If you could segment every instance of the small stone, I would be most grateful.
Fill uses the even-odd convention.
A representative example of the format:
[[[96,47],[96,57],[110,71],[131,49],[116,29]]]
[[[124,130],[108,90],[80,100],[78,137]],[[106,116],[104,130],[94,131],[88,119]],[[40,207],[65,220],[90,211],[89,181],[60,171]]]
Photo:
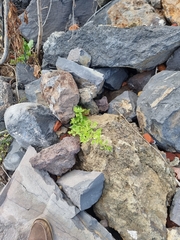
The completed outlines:
[[[68,173],[67,173],[58,180],[57,183],[62,186],[63,190],[71,200],[74,204],[74,205],[78,207],[81,211],[90,208],[93,204],[97,202],[101,195],[102,194],[104,179],[103,173],[94,171],[90,172],[78,170],[74,170]]]
[[[52,174],[61,176],[61,175],[65,173],[72,168],[75,163],[75,154],[79,152],[80,150],[80,143],[78,139],[79,138],[71,137],[64,137],[60,142],[42,150],[34,157],[30,159],[30,162],[34,168],[41,170],[45,170]]]
[[[68,56],[67,59],[75,62],[79,64],[84,66],[89,67],[91,62],[91,56],[84,50],[80,48],[76,48],[74,49],[73,49],[70,51]]]
[[[95,104],[96,103],[98,107],[100,112],[106,112],[108,110],[109,106],[108,101],[106,96],[103,96],[101,99],[95,100]]]
[[[34,81],[37,80],[33,73],[34,72],[34,68],[25,63],[17,63],[16,66],[16,73],[18,81],[18,85],[20,88],[24,88],[24,84],[25,85]]]

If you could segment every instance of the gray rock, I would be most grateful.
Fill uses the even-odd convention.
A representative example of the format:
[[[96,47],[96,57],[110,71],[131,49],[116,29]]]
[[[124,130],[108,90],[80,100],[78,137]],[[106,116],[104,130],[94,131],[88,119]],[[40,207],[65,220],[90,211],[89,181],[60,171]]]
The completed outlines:
[[[79,64],[84,66],[89,67],[91,62],[91,57],[87,52],[82,49],[78,48],[74,48],[76,49],[73,49],[70,51],[68,56],[67,59],[75,62]]]
[[[68,123],[73,116],[74,118],[74,114],[73,107],[77,105],[79,101],[79,92],[75,81],[70,73],[61,70],[52,71],[52,72],[48,71],[42,72],[41,89],[43,98],[44,98],[49,105],[50,110],[51,110],[56,117],[64,124]]]
[[[72,137],[64,137],[60,142],[42,150],[34,157],[30,159],[32,166],[40,170],[45,170],[55,175],[61,175],[71,169],[75,163],[75,154],[79,152],[80,150],[80,143],[78,138]]]
[[[150,79],[155,73],[155,71],[153,70],[149,71],[148,71],[136,74],[128,79],[127,83],[130,89],[134,91],[136,94],[141,91],[142,91],[144,87],[148,82]]]
[[[90,114],[92,115],[97,114],[99,113],[99,109],[95,101],[93,100],[90,101],[90,102],[83,104],[83,107],[90,110]]]
[[[58,185],[62,186],[63,190],[73,203],[76,206],[82,211],[87,209],[97,202],[100,197],[102,193],[104,181],[104,177],[102,173],[100,172],[96,172],[94,171],[90,172],[78,170],[74,170],[68,173],[67,173],[58,180],[57,183]]]
[[[9,84],[1,80],[0,81],[0,131],[4,130],[5,128],[4,118],[4,114],[7,108],[14,103],[13,98],[13,93],[11,89]]]
[[[19,166],[13,175],[11,179],[0,195],[0,239],[6,240],[15,239],[27,240],[33,221],[37,218],[44,218],[49,221],[53,229],[53,240],[58,240],[62,239],[71,240],[77,239],[82,240],[86,239],[91,240],[112,240],[114,239],[108,231],[98,223],[96,219],[93,218],[83,211],[79,213],[79,211],[66,197],[61,191],[47,172],[34,169],[29,162],[30,158],[36,155],[36,151],[31,147],[29,147]]]
[[[41,92],[41,88],[40,86],[41,82],[41,78],[40,78],[36,80],[31,82],[31,83],[25,85],[25,93],[27,98],[29,102],[32,102],[37,103],[37,93]]]
[[[48,108],[42,105],[34,103],[30,103],[26,102],[27,103],[21,103],[13,105],[7,109],[4,115],[4,119],[6,127],[10,135],[15,138],[19,145],[26,149],[30,145],[40,148],[44,148],[49,146],[57,141],[57,137],[53,130],[54,125],[57,120],[52,114]]]
[[[4,159],[3,162],[3,166],[4,166],[6,170],[15,171],[16,167],[17,168],[25,153],[24,149],[21,147],[19,145],[16,141],[17,140],[13,140],[13,141],[10,146],[8,153]]]
[[[97,95],[97,88],[94,84],[90,84],[89,86],[81,88],[79,88],[80,99],[80,103],[82,104],[86,104],[87,102],[87,104],[93,100],[93,97],[94,99]]]
[[[97,71],[92,69],[78,64],[72,61],[68,60],[64,58],[58,57],[56,64],[57,69],[61,69],[68,72],[72,74],[74,78],[78,85],[83,86],[89,83],[96,85],[98,92],[102,89],[104,82],[104,78],[103,74],[102,74]]]
[[[175,194],[173,198],[173,199],[170,209],[170,220],[177,224],[178,225],[180,225],[180,189],[178,189]]]
[[[124,91],[123,93],[112,100],[109,104],[109,106],[108,113],[113,114],[122,114],[130,123],[132,120],[136,115],[137,97],[137,96],[134,92],[128,91]]]
[[[104,74],[105,81],[104,83],[104,87],[110,90],[119,90],[121,87],[123,82],[127,80],[128,76],[128,70],[123,68],[97,68],[96,70],[103,74]]]
[[[102,196],[99,200],[93,207],[96,214],[100,219],[106,219],[111,227],[118,231],[122,238],[128,240],[136,239],[140,240],[155,239],[167,240],[167,234],[165,225],[167,216],[167,206],[176,189],[176,183],[173,170],[161,155],[159,151],[146,142],[138,132],[134,130],[131,126],[123,117],[111,114],[104,114],[97,116],[93,116],[89,119],[98,123],[98,127],[102,129],[102,133],[103,139],[108,141],[113,148],[112,152],[102,150],[97,146],[90,143],[83,143],[81,147],[82,151],[78,155],[80,160],[78,164],[79,169],[86,171],[99,171],[103,173],[105,178],[105,183]],[[133,238],[132,235],[137,236]]]
[[[121,28],[106,26],[100,26],[96,27],[90,23],[81,28],[73,34],[70,32],[65,33],[58,38],[55,34],[50,36],[44,45],[44,52],[43,67],[46,67],[50,64],[55,65],[58,56],[65,58],[68,56],[69,51],[77,46],[82,48],[90,54],[92,58],[91,67],[127,67],[136,69],[143,71],[153,68],[167,60],[172,53],[180,44],[180,27],[160,26],[162,27],[144,27],[146,26],[130,28]]]
[[[106,112],[108,110],[109,106],[108,101],[106,96],[103,96],[101,99],[95,100],[95,104],[96,103],[98,107],[100,112]]]
[[[160,9],[162,7],[161,0],[146,0],[155,8]]]
[[[72,23],[72,14],[73,16],[72,8],[73,0],[63,1],[53,0],[51,1],[47,0],[43,0],[41,8],[42,9],[43,35],[43,41],[46,41],[47,37],[52,33],[56,31],[63,31],[69,27]],[[24,12],[20,17],[21,20],[20,31],[24,38],[28,40],[32,40],[37,41],[38,30],[37,17],[37,4],[36,0],[32,0],[26,10],[28,17],[28,25],[24,21]],[[94,12],[96,8],[97,4],[95,0],[90,0],[85,2],[82,0],[78,0],[75,5],[74,12],[74,17],[77,21],[80,26],[84,25],[89,18]]]
[[[169,70],[178,71],[180,70],[180,48],[178,48],[178,49],[174,51],[174,52],[170,57],[166,63],[167,68],[165,69]]]
[[[33,74],[34,70],[35,69],[27,64],[23,63],[17,63],[16,68],[16,72],[18,83],[18,87],[24,87],[24,85],[32,82],[35,80],[37,80],[34,76]]]
[[[144,87],[142,92],[138,99],[137,104],[137,116],[139,124],[141,129],[150,133],[157,142],[164,150],[169,151],[180,151],[180,133],[179,135],[180,123],[179,119],[180,109],[179,103],[180,101],[180,82],[176,79],[180,79],[180,72],[170,71],[162,71],[151,78],[148,83]]]

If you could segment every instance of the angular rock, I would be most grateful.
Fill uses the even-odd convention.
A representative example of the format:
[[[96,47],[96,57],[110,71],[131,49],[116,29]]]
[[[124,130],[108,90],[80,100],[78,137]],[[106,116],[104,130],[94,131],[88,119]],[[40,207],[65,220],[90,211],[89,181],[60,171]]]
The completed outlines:
[[[81,104],[85,104],[91,102],[93,99],[94,98],[97,96],[97,88],[94,84],[90,84],[90,86],[84,87],[79,89],[80,98],[80,102]]]
[[[108,113],[113,114],[122,114],[130,123],[132,120],[136,115],[137,98],[138,98],[136,94],[134,92],[128,91],[124,91],[123,93],[112,100],[109,104],[109,106]]]
[[[37,80],[33,74],[34,70],[35,69],[27,64],[23,63],[17,63],[16,68],[16,74],[18,82],[18,87],[20,88],[24,88],[24,84],[25,85],[34,81],[35,80]]]
[[[83,107],[90,110],[90,114],[93,115],[95,115],[99,113],[99,109],[95,101],[93,100],[87,103],[83,104]]]
[[[89,20],[90,21],[96,26],[101,24],[104,25],[109,25],[123,28],[127,27],[144,26],[161,26],[165,25],[165,21],[161,14],[157,13],[151,5],[145,0],[138,1],[130,0],[131,1],[123,0],[115,0],[110,2],[110,3],[106,5],[93,15]]]
[[[96,85],[98,92],[102,89],[104,82],[104,78],[103,74],[102,74],[97,71],[87,67],[83,66],[80,65],[72,61],[68,60],[64,58],[58,57],[56,64],[57,69],[61,69],[68,72],[72,74],[78,85],[82,86],[87,84],[88,82],[92,84]]]
[[[140,71],[144,71],[151,68],[155,68],[157,65],[165,62],[176,48],[180,45],[180,27],[160,26],[162,27],[146,27],[144,26],[125,29],[107,26],[100,26],[96,27],[90,23],[74,32],[73,37],[71,32],[64,33],[60,37],[56,34],[52,34],[48,39],[44,45],[44,51],[43,68],[48,67],[48,65],[55,65],[58,56],[65,58],[68,56],[70,50],[78,46],[78,47],[82,48],[90,54],[92,58],[91,67],[127,67],[137,69]]]
[[[96,103],[98,107],[100,112],[106,112],[108,110],[109,106],[108,101],[106,96],[103,96],[101,99],[95,100],[95,104]]]
[[[57,181],[58,185],[62,186],[63,190],[73,203],[76,206],[82,211],[87,209],[97,202],[100,197],[102,193],[104,181],[104,177],[102,173],[100,172],[96,172],[94,171],[90,172],[78,170],[74,170],[68,173],[67,173],[63,176]]]
[[[49,105],[50,110],[51,110],[56,117],[64,124],[69,122],[72,117],[74,117],[74,114],[73,107],[77,105],[79,101],[79,92],[76,84],[71,74],[67,72],[60,70],[56,70],[58,71],[51,71],[53,72],[45,71],[42,75],[41,86],[42,94],[44,98],[47,102]]]
[[[163,10],[165,16],[169,22],[174,23],[174,22],[178,24],[179,26],[180,24],[180,18],[179,14],[180,8],[179,0],[162,0],[162,4]]]
[[[123,82],[127,80],[128,76],[128,71],[126,69],[122,68],[97,68],[99,69],[95,69],[104,75],[105,80],[104,85],[104,87],[110,90],[117,90],[121,87]]]
[[[13,98],[13,93],[11,89],[9,84],[1,80],[0,81],[0,131],[4,130],[5,129],[4,118],[4,114],[7,108],[14,103]]]
[[[108,231],[98,223],[96,219],[93,218],[84,211],[78,213],[79,211],[66,197],[61,191],[47,172],[34,169],[29,162],[30,158],[36,155],[36,151],[31,147],[29,147],[19,166],[13,175],[11,179],[0,195],[0,239],[6,240],[15,239],[27,240],[33,221],[37,218],[46,218],[50,223],[53,229],[53,240],[58,240],[62,239],[71,240],[75,239],[82,240],[86,239],[99,240],[112,240],[114,239]]]
[[[7,155],[6,156],[3,161],[3,166],[4,166],[6,170],[15,171],[15,169],[19,166],[20,160],[21,162],[23,155],[24,157],[25,152],[23,148],[19,146],[19,145],[16,141],[15,139],[11,144]]]
[[[178,49],[174,51],[174,52],[167,61],[166,64],[167,68],[165,69],[169,70],[178,71],[180,70],[180,48],[178,48]]]
[[[58,143],[51,146],[40,151],[37,155],[30,159],[30,164],[31,162],[32,166],[39,170],[45,170],[51,173],[52,174],[61,176],[64,172],[65,173],[72,168],[75,163],[75,154],[79,152],[80,150],[80,144],[79,139],[78,139],[74,137],[65,137]]]
[[[61,1],[53,0],[51,1],[47,0],[43,0],[41,8],[42,9],[43,35],[43,41],[46,41],[47,37],[52,33],[56,31],[63,31],[69,27],[73,23],[71,21],[73,13],[72,12],[72,6],[73,2],[72,0],[66,1]],[[21,22],[20,30],[25,39],[37,41],[38,31],[37,8],[37,4],[36,0],[32,0],[26,10],[28,17],[28,25],[24,20],[24,13],[20,16]],[[78,0],[75,5],[74,12],[74,19],[78,20],[78,25],[80,26],[84,25],[89,18],[94,12],[96,8],[97,4],[95,0],[90,0],[85,2],[82,0]]]
[[[17,143],[24,148],[26,148],[30,145],[34,146],[38,148],[44,148],[49,146],[57,142],[57,135],[53,131],[53,126],[57,120],[52,114],[48,108],[42,105],[34,103],[30,103],[26,102],[27,103],[21,103],[13,105],[7,109],[4,115],[4,119],[6,127],[9,133],[12,137],[16,139]]]
[[[178,189],[175,194],[173,198],[173,199],[170,209],[170,220],[177,224],[179,227],[180,225],[180,189]]]
[[[25,85],[25,93],[27,98],[29,102],[33,102],[37,103],[37,93],[41,92],[40,83],[41,85],[41,79],[42,78],[38,79],[32,82]]]
[[[165,224],[167,215],[167,201],[174,194],[176,186],[174,174],[171,168],[158,151],[150,145],[142,138],[140,134],[130,127],[129,123],[120,116],[104,114],[100,116],[94,116],[89,119],[98,123],[98,127],[102,128],[103,139],[108,141],[113,147],[113,152],[105,151],[96,146],[89,143],[82,144],[82,152],[79,153],[79,159],[80,169],[87,171],[99,171],[103,173],[105,178],[105,184],[102,195],[98,202],[94,205],[94,210],[97,216],[101,219],[106,219],[111,227],[118,231],[122,238],[128,240],[136,239],[141,240],[152,239],[161,239],[165,240],[167,236]],[[137,235],[137,238],[131,237]]]
[[[36,155],[35,150],[31,147],[29,147],[17,170],[16,170],[11,179],[0,195],[0,204],[1,202],[0,211],[0,238],[4,240],[15,239],[27,240],[33,221],[37,218],[46,218],[50,223],[53,229],[53,240],[65,239],[70,240],[76,239],[81,240],[87,239],[100,240],[113,240],[112,235],[93,218],[85,212],[83,211],[78,214],[79,210],[74,206],[72,204],[61,191],[47,172],[35,170],[29,162],[30,158]]]
[[[91,62],[91,57],[87,52],[82,49],[78,48],[74,48],[76,49],[73,49],[70,51],[68,56],[67,59],[75,62],[79,64],[84,66],[89,67]]]
[[[172,152],[180,152],[180,134],[179,136],[180,123],[179,119],[180,109],[179,105],[180,99],[180,83],[178,80],[180,77],[180,72],[170,71],[162,71],[151,78],[144,88],[141,94],[138,99],[137,104],[137,116],[139,124],[141,129],[146,131],[150,133],[157,142],[164,150]]]
[[[149,71],[148,71],[136,74],[128,79],[127,83],[130,89],[134,91],[136,94],[141,91],[142,91],[142,90],[147,83],[154,74],[156,72],[153,70]]]

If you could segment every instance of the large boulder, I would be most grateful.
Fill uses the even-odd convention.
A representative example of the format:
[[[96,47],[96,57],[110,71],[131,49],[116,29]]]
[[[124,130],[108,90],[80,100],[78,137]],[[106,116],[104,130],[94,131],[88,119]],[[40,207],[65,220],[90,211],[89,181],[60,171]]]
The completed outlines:
[[[176,184],[173,172],[166,161],[158,151],[146,142],[138,132],[132,128],[130,124],[121,116],[105,114],[101,116],[94,116],[90,119],[98,123],[98,127],[102,128],[103,139],[106,139],[113,148],[112,153],[101,149],[97,146],[89,144],[91,143],[82,144],[82,152],[79,153],[79,165],[82,170],[91,171],[100,171],[104,173],[105,180],[105,184],[102,196],[98,202],[94,205],[94,210],[100,219],[106,219],[111,227],[115,229],[119,232],[123,239],[130,240],[135,239],[139,240],[156,239],[166,240],[166,233],[167,201],[175,191]]]
[[[172,53],[180,44],[180,27],[160,26],[162,27],[146,27],[146,26],[130,28],[120,28],[108,26],[94,26],[91,22],[76,31],[72,34],[70,31],[63,34],[53,33],[44,44],[44,52],[43,67],[55,66],[58,56],[65,58],[67,58],[70,50],[78,46],[78,47],[83,49],[92,56],[91,67],[127,67],[137,69],[141,71],[156,67],[157,65],[166,61]]]
[[[21,147],[26,148],[30,145],[39,148],[45,148],[57,142],[58,139],[56,134],[54,133],[53,128],[54,125],[57,120],[52,114],[50,110],[46,107],[42,105],[34,103],[24,102],[26,103],[21,103],[10,106],[6,111],[4,115],[4,119],[6,128],[11,136],[16,139],[17,142]]]
[[[180,104],[179,106],[180,98],[180,83],[178,79],[180,78],[180,72],[170,71],[162,71],[151,78],[144,88],[137,102],[137,115],[139,124],[142,130],[149,132],[158,143],[161,147],[167,151],[180,151]]]
[[[65,195],[59,188],[57,185],[47,172],[34,169],[29,162],[30,158],[36,155],[35,149],[30,146],[28,149],[19,166],[6,186],[0,195],[0,239],[6,240],[15,239],[27,240],[32,224],[36,218],[46,218],[50,223],[53,230],[53,240],[58,240],[62,239],[67,240],[73,240],[75,239],[82,240],[86,239],[91,240],[114,240],[111,234],[95,219],[89,215],[85,211],[80,212]]]

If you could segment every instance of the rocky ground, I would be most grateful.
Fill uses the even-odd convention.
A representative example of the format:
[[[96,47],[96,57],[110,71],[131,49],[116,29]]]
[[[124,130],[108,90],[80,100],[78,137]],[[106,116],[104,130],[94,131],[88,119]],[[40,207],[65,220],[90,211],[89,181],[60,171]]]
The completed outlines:
[[[10,9],[9,20],[15,19],[16,25],[11,24],[10,34],[11,44],[7,61],[0,66],[0,139],[1,143],[0,150],[2,164],[0,170],[0,238],[4,240],[15,239],[27,239],[32,222],[38,217],[45,217],[51,222],[54,240],[92,239],[141,240],[175,240],[180,238],[179,204],[180,200],[180,133],[179,81],[180,75],[180,22],[178,1],[162,0],[119,0],[105,1],[101,0],[77,1],[52,1],[46,0],[42,2],[43,38],[42,58],[39,63],[35,54],[31,54],[30,58],[16,62],[19,56],[14,47],[20,47],[21,35],[28,41],[33,40],[36,44],[38,33],[36,6],[36,0],[29,1],[14,1],[19,10]],[[74,129],[79,134],[72,134]],[[17,20],[16,13],[21,21]]]

